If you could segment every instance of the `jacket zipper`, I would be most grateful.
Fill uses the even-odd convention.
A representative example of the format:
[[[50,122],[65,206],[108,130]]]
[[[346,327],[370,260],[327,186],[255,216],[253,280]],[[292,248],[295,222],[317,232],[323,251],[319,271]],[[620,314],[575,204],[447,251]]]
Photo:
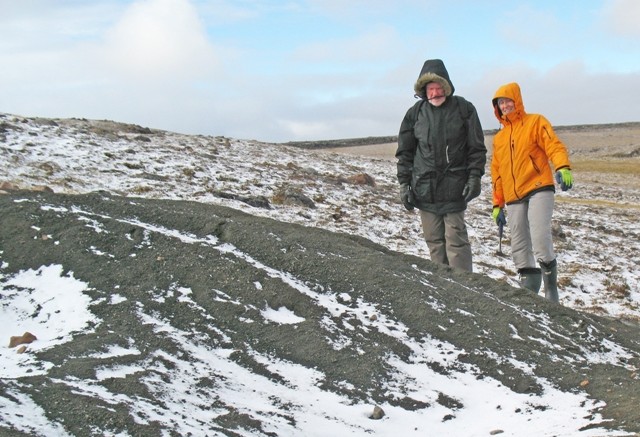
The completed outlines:
[[[522,200],[518,194],[517,189],[516,178],[514,172],[514,164],[515,146],[515,142],[513,138],[513,123],[507,118],[510,124],[510,130],[509,139],[511,159],[510,158],[511,175],[513,182],[513,189],[515,197],[519,200]]]

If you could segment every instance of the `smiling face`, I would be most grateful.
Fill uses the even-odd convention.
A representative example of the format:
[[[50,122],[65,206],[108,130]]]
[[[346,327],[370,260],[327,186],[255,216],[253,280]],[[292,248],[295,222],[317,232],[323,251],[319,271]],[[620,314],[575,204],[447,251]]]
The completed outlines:
[[[499,108],[503,115],[506,115],[514,111],[515,107],[515,103],[514,100],[507,98],[499,98],[497,103]]]

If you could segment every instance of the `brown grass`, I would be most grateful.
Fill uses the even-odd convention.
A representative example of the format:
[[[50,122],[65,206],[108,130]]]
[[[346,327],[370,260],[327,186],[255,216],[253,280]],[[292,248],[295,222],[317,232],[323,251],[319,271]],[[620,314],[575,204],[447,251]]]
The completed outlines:
[[[556,197],[556,203],[569,203],[574,204],[594,206],[601,207],[607,207],[627,209],[631,209],[640,210],[640,205],[636,204],[614,202],[600,199],[575,198],[561,197]]]
[[[628,175],[640,177],[640,158],[630,158],[622,159],[618,158],[616,159],[572,159],[572,168],[577,172],[609,173],[623,175]]]

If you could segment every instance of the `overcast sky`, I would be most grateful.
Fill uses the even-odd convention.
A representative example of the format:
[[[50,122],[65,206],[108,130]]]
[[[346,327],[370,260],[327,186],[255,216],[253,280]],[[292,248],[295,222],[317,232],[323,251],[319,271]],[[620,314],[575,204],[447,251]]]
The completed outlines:
[[[498,128],[489,103],[498,86],[513,81],[521,83],[526,110],[545,114],[554,125],[640,121],[640,0],[527,1],[478,0],[209,0],[0,0],[0,112],[29,116],[107,119],[185,133],[215,135],[275,142],[395,135],[406,111],[414,102],[413,84],[425,59],[443,58],[457,92],[476,105],[484,129]]]

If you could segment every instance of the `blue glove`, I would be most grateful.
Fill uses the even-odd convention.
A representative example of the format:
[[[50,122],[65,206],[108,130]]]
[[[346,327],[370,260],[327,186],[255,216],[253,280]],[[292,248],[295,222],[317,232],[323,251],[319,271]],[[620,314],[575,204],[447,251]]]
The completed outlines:
[[[555,173],[555,178],[557,182],[561,187],[562,191],[566,191],[571,188],[572,188],[573,184],[573,177],[570,168],[562,168]]]
[[[494,207],[492,213],[492,217],[496,223],[499,227],[503,227],[507,223],[505,214],[503,208],[498,207]]]

